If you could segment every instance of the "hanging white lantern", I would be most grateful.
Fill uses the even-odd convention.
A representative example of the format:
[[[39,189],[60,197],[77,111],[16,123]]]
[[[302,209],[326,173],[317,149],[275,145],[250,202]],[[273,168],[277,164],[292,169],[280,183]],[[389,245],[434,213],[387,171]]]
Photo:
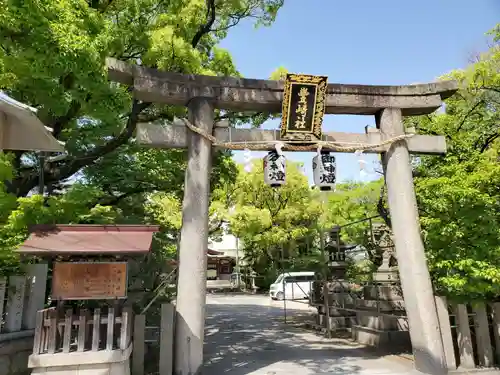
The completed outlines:
[[[263,160],[264,172],[264,182],[272,187],[278,187],[284,184],[286,179],[286,160],[281,149],[284,145],[278,144],[275,151],[271,151],[265,156]]]
[[[322,151],[320,146],[317,154],[313,159],[313,177],[315,185],[321,189],[319,190],[331,190],[335,186],[336,180],[336,164],[335,157],[327,151]]]

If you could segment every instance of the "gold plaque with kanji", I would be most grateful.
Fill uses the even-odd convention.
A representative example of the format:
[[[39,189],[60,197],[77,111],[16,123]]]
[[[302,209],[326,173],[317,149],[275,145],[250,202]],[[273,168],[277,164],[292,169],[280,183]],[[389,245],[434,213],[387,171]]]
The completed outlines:
[[[322,128],[322,123],[325,110],[327,91],[327,77],[299,74],[287,74],[284,90],[282,109],[281,139],[285,140],[310,141],[321,140]]]
[[[52,296],[52,300],[78,300],[101,299],[122,299],[127,297],[127,262],[55,262],[53,267]]]

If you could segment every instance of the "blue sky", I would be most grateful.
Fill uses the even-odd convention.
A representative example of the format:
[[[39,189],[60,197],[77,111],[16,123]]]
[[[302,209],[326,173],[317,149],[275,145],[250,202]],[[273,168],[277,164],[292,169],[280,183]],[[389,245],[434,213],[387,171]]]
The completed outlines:
[[[250,22],[240,24],[232,30],[221,45],[231,52],[237,67],[246,78],[268,78],[277,67],[282,66],[295,73],[326,75],[331,83],[386,84],[406,84],[430,82],[450,70],[465,67],[472,56],[488,48],[485,33],[500,21],[500,0],[424,0],[412,1],[390,0],[301,0],[287,0],[272,27],[255,29]],[[364,125],[374,125],[373,116],[354,116],[326,115],[322,131],[364,132]],[[351,154],[336,154],[338,181],[351,180],[369,180],[378,176],[372,172],[361,176],[356,155]],[[288,159],[304,163],[306,173],[312,183],[311,153],[286,153]],[[375,165],[377,156],[368,154],[365,158],[371,170]],[[278,128],[279,122],[273,121],[263,126],[267,128]],[[235,160],[242,163],[243,157],[242,152],[235,152]],[[253,157],[260,158],[266,153],[252,152]]]

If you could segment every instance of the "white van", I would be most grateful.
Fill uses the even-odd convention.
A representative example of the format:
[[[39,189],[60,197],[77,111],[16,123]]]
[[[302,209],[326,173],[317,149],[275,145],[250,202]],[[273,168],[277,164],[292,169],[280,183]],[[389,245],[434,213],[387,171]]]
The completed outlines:
[[[315,279],[315,272],[285,272],[287,273],[280,274],[274,283],[270,285],[270,290],[269,294],[272,299],[283,300],[283,298],[294,300],[295,299],[305,299],[309,298],[312,286],[312,283]]]

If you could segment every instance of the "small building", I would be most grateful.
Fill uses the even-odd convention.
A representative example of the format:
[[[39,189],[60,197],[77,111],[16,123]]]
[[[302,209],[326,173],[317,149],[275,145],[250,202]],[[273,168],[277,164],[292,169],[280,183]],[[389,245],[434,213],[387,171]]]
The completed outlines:
[[[240,264],[243,257],[243,254],[241,242],[237,237],[231,234],[226,232],[221,237],[220,241],[217,241],[209,239],[208,247],[213,250],[219,252],[223,252],[225,256],[231,257],[235,259],[238,259]]]
[[[236,261],[234,257],[229,256],[222,252],[210,249],[207,249],[207,280],[221,280],[230,281],[232,274],[236,265]]]
[[[231,275],[235,268],[236,263],[234,258],[230,256],[225,255],[224,252],[216,251],[211,249],[207,249],[207,280],[213,281],[220,280],[226,281],[230,281]],[[174,266],[178,263],[173,259],[170,263]]]

